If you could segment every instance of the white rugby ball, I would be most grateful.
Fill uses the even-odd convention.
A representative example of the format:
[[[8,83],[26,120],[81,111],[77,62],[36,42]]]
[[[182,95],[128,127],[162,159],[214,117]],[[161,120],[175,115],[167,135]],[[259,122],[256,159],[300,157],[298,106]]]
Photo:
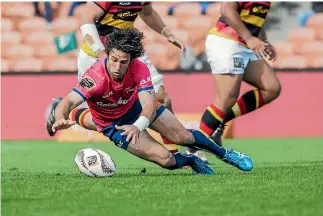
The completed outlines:
[[[110,177],[114,175],[116,170],[116,166],[111,157],[106,153],[100,150],[92,148],[86,148],[81,150],[76,154],[75,158],[75,162],[80,171],[86,175],[90,177]]]

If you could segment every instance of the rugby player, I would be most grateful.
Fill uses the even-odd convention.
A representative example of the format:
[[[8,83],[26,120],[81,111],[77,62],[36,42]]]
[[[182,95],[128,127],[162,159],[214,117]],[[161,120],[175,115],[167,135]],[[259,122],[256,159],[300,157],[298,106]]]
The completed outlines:
[[[153,8],[150,2],[130,2],[87,2],[85,10],[86,12],[83,17],[83,24],[80,28],[84,39],[84,41],[79,52],[77,63],[78,69],[78,79],[80,80],[85,72],[90,67],[96,62],[97,58],[106,58],[106,54],[104,48],[104,41],[105,36],[116,28],[120,29],[124,29],[133,27],[135,21],[139,15],[144,22],[151,28],[160,34],[167,38],[167,40],[181,49],[183,55],[185,55],[186,49],[184,43],[176,37],[164,23],[159,15]],[[146,54],[144,54],[138,59],[147,65],[151,74],[154,89],[156,93],[157,100],[166,106],[171,111],[173,111],[170,97],[165,90],[164,86],[163,77],[153,65]],[[87,108],[77,108],[78,116],[83,119],[78,119],[78,122],[82,122],[87,118],[91,119],[92,118],[91,114]],[[171,151],[175,153],[179,150],[176,145],[173,144],[163,137],[162,136],[164,145]],[[54,108],[61,99],[56,97],[51,106]],[[46,128],[50,136],[54,135],[49,127]],[[49,117],[47,126],[55,120]],[[80,126],[85,126],[81,124]]]
[[[207,166],[205,162],[196,156],[184,155],[178,152],[173,154],[151,137],[146,130],[148,128],[152,129],[174,143],[185,146],[190,146],[193,148],[210,152],[225,162],[234,166],[243,171],[251,171],[253,164],[251,158],[244,154],[231,150],[225,149],[217,145],[198,130],[187,130],[169,110],[163,105],[156,101],[153,87],[149,70],[146,65],[137,59],[139,57],[144,54],[144,49],[142,43],[143,34],[134,28],[129,29],[115,29],[108,36],[109,43],[106,46],[106,51],[108,58],[98,60],[94,65],[89,68],[75,87],[57,106],[55,110],[55,123],[51,126],[53,133],[61,129],[65,129],[75,124],[75,111],[72,111],[69,119],[69,112],[86,100],[94,120],[86,123],[87,129],[96,130],[108,137],[119,147],[139,157],[157,164],[168,169],[176,169],[186,165],[191,166],[194,171],[199,174],[214,174],[213,170]]]
[[[258,109],[274,100],[280,95],[281,89],[281,85],[279,80],[271,67],[266,60],[271,61],[275,59],[276,53],[273,47],[266,40],[263,26],[271,6],[271,2],[221,2],[221,16],[212,29],[210,30],[205,43],[207,60],[210,65],[215,83],[215,98],[214,103],[207,107],[202,117],[200,124],[200,130],[206,135],[214,140],[218,145],[222,145],[221,137],[225,123],[235,118],[246,114]],[[238,98],[242,80],[256,88]]]

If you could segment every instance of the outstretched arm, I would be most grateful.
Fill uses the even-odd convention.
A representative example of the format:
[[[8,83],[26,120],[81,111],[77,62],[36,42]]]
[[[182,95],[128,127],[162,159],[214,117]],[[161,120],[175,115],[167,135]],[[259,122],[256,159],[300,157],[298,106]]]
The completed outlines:
[[[95,21],[99,19],[102,15],[104,11],[108,9],[111,3],[107,2],[100,2],[96,3],[92,2],[87,2],[85,7],[85,11],[86,15],[82,17],[82,24],[80,27],[81,32],[84,39],[94,53],[100,58],[104,58],[108,55],[104,52],[104,46],[100,39],[95,23]]]
[[[141,10],[140,16],[145,23],[151,28],[158,33],[164,36],[168,39],[168,41],[172,43],[179,48],[182,49],[182,53],[184,57],[186,53],[186,51],[185,44],[174,35],[166,25],[165,25],[160,16],[153,8],[151,3],[147,5],[146,5],[142,11]]]
[[[55,110],[55,123],[53,124],[52,131],[54,132],[58,130],[66,129],[70,127],[75,124],[75,122],[68,119],[69,113],[75,108],[85,101],[83,99],[79,94],[75,93],[77,92],[72,91],[58,104]]]

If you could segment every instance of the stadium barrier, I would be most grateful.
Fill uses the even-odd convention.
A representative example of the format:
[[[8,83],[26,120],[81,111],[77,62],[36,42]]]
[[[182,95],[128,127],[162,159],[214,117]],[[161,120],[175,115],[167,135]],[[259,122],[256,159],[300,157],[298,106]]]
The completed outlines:
[[[233,121],[232,130],[227,136],[237,138],[247,138],[264,137],[268,138],[279,137],[323,137],[323,102],[322,98],[323,88],[323,71],[321,72],[290,72],[278,73],[283,88],[281,95],[277,100],[257,111]],[[48,113],[48,106],[54,96],[64,96],[71,90],[77,79],[76,74],[66,73],[3,73],[1,91],[2,89],[2,115],[1,126],[2,140],[20,140],[53,139],[47,135],[44,124],[46,113]],[[187,127],[196,128],[198,125],[200,117],[206,107],[212,102],[214,94],[213,80],[210,73],[204,73],[182,74],[177,73],[173,74],[165,74],[165,83],[173,102],[174,111]],[[76,137],[75,141],[99,140],[106,139],[95,133],[85,131],[77,127],[72,127],[69,133],[56,136],[57,139],[66,141],[72,137]],[[244,93],[251,88],[244,84],[240,93]]]

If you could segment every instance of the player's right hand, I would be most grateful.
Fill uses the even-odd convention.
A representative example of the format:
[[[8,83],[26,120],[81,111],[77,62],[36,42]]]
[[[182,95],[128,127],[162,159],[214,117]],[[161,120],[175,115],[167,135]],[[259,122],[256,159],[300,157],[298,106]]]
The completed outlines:
[[[266,43],[258,38],[253,36],[249,36],[245,41],[249,49],[250,49],[255,52],[256,56],[259,58],[265,58],[267,57],[267,53],[265,51],[266,47]]]
[[[97,53],[97,57],[100,59],[104,59],[108,57],[106,52],[104,51],[106,50],[99,50]]]
[[[61,119],[57,121],[53,124],[52,129],[53,132],[57,132],[55,131],[66,129],[74,125],[77,122],[70,120]]]

